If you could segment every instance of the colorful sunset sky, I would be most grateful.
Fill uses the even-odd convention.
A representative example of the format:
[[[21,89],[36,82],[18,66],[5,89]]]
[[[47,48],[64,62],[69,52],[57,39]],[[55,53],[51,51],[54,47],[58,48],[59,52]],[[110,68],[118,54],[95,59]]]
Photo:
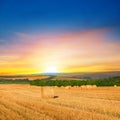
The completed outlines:
[[[19,74],[29,74],[49,72],[67,72],[89,72],[120,71],[120,0],[0,0],[0,75]]]

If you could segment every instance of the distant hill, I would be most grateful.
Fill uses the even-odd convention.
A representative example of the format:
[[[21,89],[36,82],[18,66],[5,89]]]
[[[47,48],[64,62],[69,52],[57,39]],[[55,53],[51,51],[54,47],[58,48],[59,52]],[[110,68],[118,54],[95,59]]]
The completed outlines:
[[[4,76],[0,76],[0,79],[4,79],[2,78],[9,79],[27,79],[31,80],[40,79],[45,79],[49,78],[47,79],[52,78],[49,76],[53,76],[52,79],[67,80],[74,80],[89,79],[93,79],[108,78],[118,76],[120,76],[120,71],[115,71],[117,72],[91,72],[87,73],[85,72],[69,73],[42,73],[38,74],[24,75],[20,75]]]
[[[118,76],[120,76],[120,71],[117,71],[113,72],[91,72],[85,73],[87,72],[81,72],[67,73],[42,73],[42,75],[51,75],[56,76],[63,77],[66,78],[64,77],[68,78],[67,77],[71,78],[84,79],[91,79],[89,78],[93,79],[106,78]]]
[[[106,78],[118,76],[120,76],[120,72],[98,72],[94,73],[72,73],[64,74],[64,76],[69,77],[77,78],[84,79],[93,79]]]

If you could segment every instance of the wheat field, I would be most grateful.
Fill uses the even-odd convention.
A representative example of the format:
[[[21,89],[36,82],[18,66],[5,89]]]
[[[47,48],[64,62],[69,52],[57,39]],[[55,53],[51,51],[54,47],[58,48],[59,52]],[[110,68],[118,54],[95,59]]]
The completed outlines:
[[[0,79],[7,79],[5,80],[10,79],[14,80],[18,79],[22,79],[20,80],[26,79],[33,80],[40,79],[38,80],[49,78],[51,76],[46,76],[43,75],[39,76],[24,76],[14,77],[16,76],[10,77],[12,76],[8,77],[1,77],[0,75]]]
[[[0,120],[119,120],[120,118],[120,87],[99,87],[91,89],[80,89],[80,87],[73,87],[69,89],[65,89],[64,87],[54,87],[54,91],[56,98],[54,98],[44,99],[40,97],[40,87],[27,85],[15,85],[1,84],[0,87]]]

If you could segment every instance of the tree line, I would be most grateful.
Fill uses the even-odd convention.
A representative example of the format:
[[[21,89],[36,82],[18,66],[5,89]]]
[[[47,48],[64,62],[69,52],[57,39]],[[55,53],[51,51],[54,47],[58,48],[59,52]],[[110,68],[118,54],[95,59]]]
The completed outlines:
[[[115,85],[120,86],[120,77],[119,76],[117,77],[108,78],[100,79],[86,80],[36,80],[30,81],[30,85],[43,86],[77,86],[86,85],[90,85],[105,86],[114,86]]]

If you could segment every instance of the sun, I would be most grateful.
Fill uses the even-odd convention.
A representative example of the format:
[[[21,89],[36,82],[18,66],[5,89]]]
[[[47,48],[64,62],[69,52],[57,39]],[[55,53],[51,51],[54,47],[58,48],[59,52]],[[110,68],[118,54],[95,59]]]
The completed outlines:
[[[58,72],[56,68],[57,67],[51,66],[47,68],[46,71],[48,73],[57,73]]]

